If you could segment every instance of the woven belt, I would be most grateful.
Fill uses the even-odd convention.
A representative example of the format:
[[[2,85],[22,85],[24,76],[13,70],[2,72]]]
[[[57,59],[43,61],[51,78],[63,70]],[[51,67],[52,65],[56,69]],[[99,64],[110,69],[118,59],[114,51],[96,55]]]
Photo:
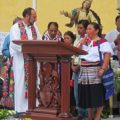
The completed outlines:
[[[85,67],[83,66],[87,67],[96,66],[100,66],[100,62],[99,61],[95,62],[82,61],[81,62],[81,66]]]

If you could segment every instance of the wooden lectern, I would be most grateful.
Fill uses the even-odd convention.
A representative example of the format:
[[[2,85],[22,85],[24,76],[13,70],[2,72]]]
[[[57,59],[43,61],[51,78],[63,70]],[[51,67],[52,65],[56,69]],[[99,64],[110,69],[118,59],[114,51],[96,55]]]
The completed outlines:
[[[17,41],[13,41],[13,42],[22,46],[22,52],[27,56],[28,64],[28,111],[27,111],[25,116],[26,116],[33,119],[31,120],[75,120],[70,113],[70,68],[71,56],[74,55],[86,54],[86,52],[82,50],[66,44],[62,42],[54,41],[36,41],[38,40],[31,41],[27,41],[15,40]],[[36,82],[38,78],[40,83],[38,89],[36,83]],[[38,105],[36,105],[36,99],[38,99]],[[39,73],[37,69],[39,66]]]

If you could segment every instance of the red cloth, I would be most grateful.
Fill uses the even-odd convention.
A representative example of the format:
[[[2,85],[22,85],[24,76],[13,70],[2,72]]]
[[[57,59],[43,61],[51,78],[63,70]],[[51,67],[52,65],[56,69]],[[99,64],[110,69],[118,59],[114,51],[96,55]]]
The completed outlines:
[[[70,87],[74,87],[74,80],[70,80]]]
[[[120,51],[120,45],[119,43],[117,47],[118,51]]]

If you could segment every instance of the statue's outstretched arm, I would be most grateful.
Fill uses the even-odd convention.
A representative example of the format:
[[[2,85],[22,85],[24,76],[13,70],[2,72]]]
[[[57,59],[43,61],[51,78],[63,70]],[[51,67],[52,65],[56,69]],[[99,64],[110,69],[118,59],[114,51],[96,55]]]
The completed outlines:
[[[60,14],[65,16],[66,17],[70,18],[70,23],[67,23],[66,26],[69,27],[73,27],[73,25],[74,25],[76,20],[78,16],[78,11],[79,13],[78,9],[79,11],[78,7],[77,9],[73,9],[71,12],[63,11],[65,10],[61,11],[60,10]]]
[[[72,18],[72,14],[66,11],[62,10],[61,12],[60,10],[60,14],[66,16],[64,17]]]

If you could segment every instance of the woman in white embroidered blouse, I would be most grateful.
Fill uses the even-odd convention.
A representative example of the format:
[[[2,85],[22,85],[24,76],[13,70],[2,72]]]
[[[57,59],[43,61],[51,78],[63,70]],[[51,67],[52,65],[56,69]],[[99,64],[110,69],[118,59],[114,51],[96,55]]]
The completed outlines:
[[[103,109],[104,103],[105,103],[104,92],[103,86],[101,82],[101,78],[105,71],[108,66],[110,58],[113,53],[112,49],[109,44],[106,40],[100,37],[101,33],[100,35],[101,31],[99,25],[96,23],[90,23],[87,28],[87,32],[88,36],[82,39],[79,47],[80,47],[86,51],[89,52],[87,53],[89,54],[80,56],[81,62],[80,72],[79,77],[79,95],[78,93],[79,99],[79,106],[83,108],[88,108],[88,119],[91,120],[100,120],[100,115]],[[98,49],[98,40],[100,45],[100,50],[103,56],[104,60],[103,64],[104,65],[100,66],[100,59]],[[96,109],[95,119],[93,113],[93,108],[97,108]]]

